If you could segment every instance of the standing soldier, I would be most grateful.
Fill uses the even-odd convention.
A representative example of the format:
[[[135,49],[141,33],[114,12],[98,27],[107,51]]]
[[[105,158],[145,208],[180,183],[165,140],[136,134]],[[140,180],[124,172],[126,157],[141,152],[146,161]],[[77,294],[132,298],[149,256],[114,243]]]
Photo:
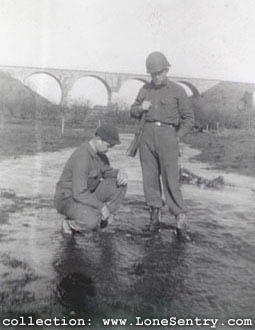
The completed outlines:
[[[179,150],[178,144],[180,140],[192,127],[194,123],[194,116],[187,96],[183,88],[167,79],[167,75],[170,65],[166,57],[161,52],[153,52],[146,58],[146,65],[147,71],[151,76],[151,82],[144,85],[139,92],[135,102],[131,107],[131,116],[144,121],[144,125],[139,148],[143,179],[143,185],[146,202],[150,208],[150,232],[157,232],[160,228],[160,210],[162,206],[162,193],[160,179],[160,175],[162,180],[166,202],[170,212],[175,216],[176,224],[176,230],[178,237],[188,238],[186,231],[186,217],[187,209],[182,196],[180,188],[178,164]]]

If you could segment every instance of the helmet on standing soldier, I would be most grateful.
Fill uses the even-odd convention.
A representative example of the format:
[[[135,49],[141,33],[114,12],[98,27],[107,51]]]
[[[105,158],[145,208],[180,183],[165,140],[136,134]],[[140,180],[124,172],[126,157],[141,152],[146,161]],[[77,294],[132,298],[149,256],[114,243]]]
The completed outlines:
[[[156,51],[148,55],[148,56],[146,59],[146,68],[148,73],[154,73],[162,71],[163,69],[167,69],[171,66],[167,59],[165,55],[160,52]]]

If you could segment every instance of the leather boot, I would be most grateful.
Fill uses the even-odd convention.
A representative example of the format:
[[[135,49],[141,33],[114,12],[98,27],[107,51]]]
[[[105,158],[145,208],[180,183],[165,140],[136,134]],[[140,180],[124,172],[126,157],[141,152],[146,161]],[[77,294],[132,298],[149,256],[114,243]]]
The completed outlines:
[[[160,208],[157,208],[151,207],[150,212],[150,226],[149,228],[150,232],[158,232],[160,229]]]
[[[190,241],[191,239],[188,233],[187,232],[187,223],[186,225],[187,219],[186,214],[182,213],[176,216],[175,215],[176,225],[176,235],[179,240],[184,241]]]

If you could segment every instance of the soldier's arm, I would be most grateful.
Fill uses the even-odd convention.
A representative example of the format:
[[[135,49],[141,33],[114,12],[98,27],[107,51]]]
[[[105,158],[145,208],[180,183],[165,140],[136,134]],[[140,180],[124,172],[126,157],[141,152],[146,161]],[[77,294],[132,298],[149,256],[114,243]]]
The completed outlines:
[[[102,154],[98,154],[98,156],[100,160],[100,166],[103,178],[117,178],[117,175],[119,170],[117,169],[115,169],[110,166],[110,162],[107,156],[108,155]]]
[[[105,178],[116,178],[119,185],[126,185],[128,180],[128,178],[126,172],[122,169],[115,169],[110,166],[110,163],[108,158],[107,155],[103,154],[99,155],[99,157],[101,160],[101,165],[102,177]]]
[[[140,118],[143,112],[142,104],[145,98],[145,89],[146,88],[142,87],[139,92],[135,101],[131,107],[130,110],[131,117],[138,118]]]
[[[191,129],[194,125],[194,115],[191,103],[185,91],[181,88],[178,91],[178,109],[180,116],[180,126],[177,132],[177,136],[180,138],[187,134]]]
[[[89,171],[88,164],[86,159],[78,159],[74,161],[72,171],[73,171],[72,188],[73,198],[76,202],[96,208],[102,210],[100,209],[104,206],[102,202],[96,198],[95,194],[91,193],[88,186],[88,179]]]
[[[117,169],[115,169],[110,167],[106,169],[103,173],[103,178],[117,178],[117,175],[119,170]]]

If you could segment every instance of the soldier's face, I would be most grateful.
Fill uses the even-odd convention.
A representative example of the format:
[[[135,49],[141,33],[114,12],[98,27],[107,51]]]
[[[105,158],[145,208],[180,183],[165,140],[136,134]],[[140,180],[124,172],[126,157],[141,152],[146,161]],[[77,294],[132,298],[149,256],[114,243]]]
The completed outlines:
[[[158,85],[157,86],[162,84],[166,81],[167,77],[168,69],[164,69],[158,72],[152,73],[151,72],[152,83],[153,81],[154,85]]]
[[[108,151],[112,146],[112,145],[107,142],[103,140],[99,137],[96,141],[96,148],[98,153],[107,153]]]

